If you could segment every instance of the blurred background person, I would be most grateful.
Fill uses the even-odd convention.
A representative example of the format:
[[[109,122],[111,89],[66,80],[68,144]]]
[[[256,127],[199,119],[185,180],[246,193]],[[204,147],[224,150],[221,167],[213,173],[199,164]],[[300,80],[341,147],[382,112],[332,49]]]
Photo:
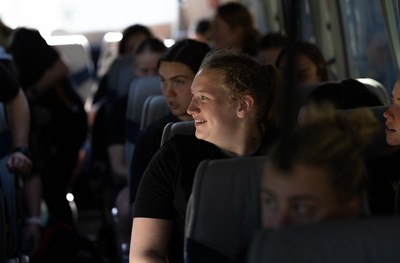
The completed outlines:
[[[37,30],[26,28],[20,28],[12,29],[0,21],[0,42],[13,57],[13,65],[15,66],[18,80],[27,96],[30,107],[31,119],[31,131],[38,154],[38,168],[41,175],[43,190],[43,197],[46,203],[49,215],[48,225],[64,224],[74,228],[74,219],[66,195],[68,189],[71,185],[71,176],[77,162],[79,151],[87,135],[87,119],[82,100],[75,90],[68,77],[70,71],[57,52],[53,47],[49,46]]]
[[[271,32],[264,35],[262,35],[260,41],[257,56],[258,61],[263,64],[268,64],[275,65],[277,58],[281,51],[289,42],[289,40],[287,36],[281,33],[277,32]]]
[[[208,19],[199,19],[201,20],[197,21],[191,25],[188,29],[188,38],[191,39],[209,44],[211,44],[210,43],[212,39],[212,25],[210,20]]]
[[[258,31],[255,27],[252,15],[245,5],[235,2],[229,2],[218,6],[212,23],[213,43],[214,47],[218,49],[225,48],[235,48],[253,57],[256,57],[259,44],[260,35]]]
[[[321,51],[317,45],[307,42],[303,42],[299,41],[294,44],[294,50],[289,50],[290,46],[282,49],[276,60],[276,66],[284,79],[289,76],[287,74],[290,68],[288,64],[289,52],[294,52],[294,58],[293,81],[296,85],[301,85],[322,82],[330,80],[330,78],[326,61]]]

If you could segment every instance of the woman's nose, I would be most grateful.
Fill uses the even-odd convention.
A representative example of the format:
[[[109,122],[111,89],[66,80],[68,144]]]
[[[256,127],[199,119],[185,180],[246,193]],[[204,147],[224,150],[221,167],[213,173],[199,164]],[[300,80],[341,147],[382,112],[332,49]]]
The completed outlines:
[[[198,108],[195,101],[194,97],[193,97],[187,109],[187,113],[190,115],[192,115],[197,112],[198,112]]]

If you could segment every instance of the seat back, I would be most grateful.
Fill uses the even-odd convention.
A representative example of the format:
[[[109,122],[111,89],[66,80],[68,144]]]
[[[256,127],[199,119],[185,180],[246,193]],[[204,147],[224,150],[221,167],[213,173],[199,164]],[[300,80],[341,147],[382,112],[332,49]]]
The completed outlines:
[[[258,156],[256,157],[250,157],[216,160],[204,160],[197,168],[193,185],[192,192],[188,205],[187,210],[185,226],[185,262],[217,262],[213,255],[208,256],[201,251],[207,251],[212,250],[225,257],[233,259],[248,240],[252,237],[254,233],[260,226],[260,198],[259,191],[261,175],[267,158],[266,156]]]
[[[107,92],[108,96],[112,99],[120,97],[125,95],[129,93],[131,86],[132,81],[137,77],[133,69],[133,59],[134,59],[132,55],[123,55],[125,56],[120,56],[115,59],[112,63],[109,69],[108,74],[107,86],[108,88]]]
[[[357,80],[365,85],[369,91],[370,91],[376,95],[382,103],[382,104],[386,106],[390,105],[390,97],[388,96],[386,88],[379,82],[371,78],[358,78],[355,80]]]
[[[187,135],[196,133],[195,132],[195,130],[194,121],[185,121],[181,122],[171,122],[167,124],[164,128],[161,140],[161,146],[167,141],[175,135],[178,134],[187,134]]]
[[[141,122],[142,112],[143,106],[148,96],[155,95],[162,95],[161,90],[161,81],[160,77],[157,76],[153,77],[149,77],[139,78],[132,81],[130,87],[128,97],[127,111],[126,116],[128,120],[133,121],[139,123]]]
[[[141,124],[142,111],[145,101],[149,96],[154,95],[161,95],[161,80],[158,76],[156,77],[147,77],[135,79],[131,82],[129,91],[128,95],[128,99],[126,113],[126,127],[125,150],[125,154],[126,162],[128,169],[128,174],[130,174],[130,163],[132,159],[136,138]]]
[[[292,103],[289,110],[288,116],[290,123],[295,124],[297,123],[297,119],[298,113],[301,107],[306,101],[311,92],[312,92],[317,88],[323,85],[330,83],[336,83],[339,81],[329,81],[325,82],[322,82],[310,84],[300,85],[294,88],[293,93],[292,99]],[[357,80],[365,85],[368,90],[376,95],[383,105],[390,106],[390,100],[386,90],[384,86],[380,83],[373,79],[369,78],[359,78],[355,80]]]
[[[247,255],[246,263],[257,263],[261,262],[276,263],[290,263],[294,262],[303,263],[314,263],[320,262],[331,263],[335,262],[350,263],[362,263],[367,262],[371,263],[386,262],[384,263],[398,262],[400,257],[400,250],[398,247],[398,238],[400,234],[400,217],[386,217],[384,218],[370,218],[347,221],[326,222],[306,225],[292,226],[285,227],[278,230],[262,230],[255,236],[250,244]]]
[[[156,121],[164,116],[170,112],[170,110],[167,104],[163,95],[152,95],[148,97],[147,97],[144,103],[142,111],[141,121],[140,128],[142,129],[146,127],[150,124]]]
[[[71,72],[70,76],[74,84],[76,85],[78,94],[80,94],[81,98],[85,101],[91,93],[93,87],[97,82],[95,69],[91,53],[90,43],[86,37],[82,35],[66,35],[62,36],[51,36],[45,40],[58,51],[69,68]]]

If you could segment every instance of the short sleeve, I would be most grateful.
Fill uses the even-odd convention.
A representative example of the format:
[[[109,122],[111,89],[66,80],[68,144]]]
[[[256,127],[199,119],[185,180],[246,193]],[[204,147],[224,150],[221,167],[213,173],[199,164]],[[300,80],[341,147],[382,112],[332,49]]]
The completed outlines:
[[[173,219],[174,215],[174,208],[173,204],[174,196],[174,181],[176,183],[180,168],[179,161],[179,155],[172,143],[167,143],[162,147],[160,148],[151,160],[143,175],[138,188],[135,204],[134,217],[144,217],[166,219]]]

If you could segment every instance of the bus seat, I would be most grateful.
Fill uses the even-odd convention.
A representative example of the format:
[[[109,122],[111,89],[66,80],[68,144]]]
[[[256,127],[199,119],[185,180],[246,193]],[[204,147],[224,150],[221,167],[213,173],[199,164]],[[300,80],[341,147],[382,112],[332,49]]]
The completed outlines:
[[[387,91],[383,85],[379,82],[371,78],[358,78],[355,80],[357,80],[362,83],[367,87],[369,91],[373,92],[379,98],[382,103],[382,104],[387,106],[390,105],[390,98],[387,93]]]
[[[135,79],[131,84],[128,95],[127,118],[132,121],[139,123],[141,122],[142,112],[143,106],[145,101],[149,96],[154,95],[161,95],[161,79],[157,75],[153,77],[147,77]]]
[[[130,163],[132,159],[136,138],[140,128],[141,123],[142,111],[145,101],[149,96],[154,95],[161,95],[161,81],[160,77],[156,76],[148,77],[134,79],[131,84],[128,95],[128,99],[126,113],[126,126],[125,149],[125,154],[126,162],[128,169],[128,174],[130,174]]]
[[[185,225],[185,246],[184,250],[185,262],[189,263],[198,262],[220,262],[232,260],[241,250],[259,228],[261,223],[260,206],[260,178],[268,156],[256,156],[230,159],[208,160],[201,162],[196,171],[192,190],[187,209]]]
[[[161,118],[165,115],[170,112],[170,110],[167,104],[163,95],[152,95],[148,97],[147,97],[144,103],[142,111],[141,122],[140,128],[142,129],[146,127],[153,122],[154,122]]]
[[[83,35],[65,35],[61,36],[51,36],[45,40],[58,51],[69,68],[71,72],[70,77],[77,88],[78,93],[84,101],[88,98],[93,87],[97,82],[95,69],[92,57],[90,44],[87,38]]]
[[[292,104],[289,110],[288,117],[291,123],[297,124],[297,119],[298,113],[301,107],[306,101],[310,93],[317,88],[323,85],[330,83],[336,83],[340,81],[325,81],[327,82],[322,82],[310,84],[300,85],[293,89],[294,94],[292,97]],[[382,84],[375,80],[370,78],[355,78],[357,80],[365,85],[367,89],[375,94],[381,102],[383,106],[384,105],[388,106],[390,103],[389,97],[385,88]]]
[[[398,262],[400,257],[400,251],[398,247],[398,238],[400,235],[400,218],[394,217],[365,218],[363,219],[340,221],[334,221],[303,225],[289,226],[276,230],[263,229],[258,231],[251,241],[247,251],[247,263],[256,263],[260,262],[279,263],[303,262],[311,263],[322,262],[331,263],[335,262],[350,263],[363,263]]]
[[[167,124],[164,128],[161,140],[161,142],[160,146],[161,146],[167,141],[175,135],[178,134],[194,134],[195,130],[194,121],[184,121],[180,122],[171,122]]]
[[[108,72],[108,77],[107,84],[108,88],[107,92],[110,96],[111,99],[117,98],[126,95],[129,91],[131,87],[131,84],[136,77],[132,66],[133,62],[133,55],[123,55],[125,56],[120,56],[115,59],[111,65]]]

